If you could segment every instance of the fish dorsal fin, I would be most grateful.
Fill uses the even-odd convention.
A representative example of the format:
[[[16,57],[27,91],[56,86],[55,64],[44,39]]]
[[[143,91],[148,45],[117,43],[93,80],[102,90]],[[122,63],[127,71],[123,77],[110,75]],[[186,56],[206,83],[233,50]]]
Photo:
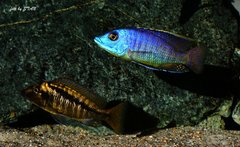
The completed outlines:
[[[61,79],[57,79],[53,81],[50,82],[53,84],[60,85],[62,84],[73,90],[74,90],[78,93],[79,93],[84,96],[92,102],[96,104],[99,108],[105,108],[107,104],[106,100],[93,92],[93,91],[77,84],[74,82],[68,79],[60,78]]]
[[[156,36],[160,38],[163,40],[177,51],[180,52],[184,52],[189,51],[189,50],[197,45],[196,41],[190,38],[185,37],[177,34],[162,30],[157,30],[141,28],[136,28],[139,30],[145,32],[151,33],[151,34]]]

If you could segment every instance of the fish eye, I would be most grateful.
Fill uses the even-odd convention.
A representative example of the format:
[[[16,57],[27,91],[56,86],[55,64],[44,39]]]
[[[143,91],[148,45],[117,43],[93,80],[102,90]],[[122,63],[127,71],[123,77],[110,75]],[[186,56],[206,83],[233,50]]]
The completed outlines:
[[[37,94],[38,93],[40,92],[39,88],[37,87],[36,86],[33,90],[33,92]]]
[[[115,41],[118,39],[118,33],[116,32],[111,32],[108,37],[110,40]]]

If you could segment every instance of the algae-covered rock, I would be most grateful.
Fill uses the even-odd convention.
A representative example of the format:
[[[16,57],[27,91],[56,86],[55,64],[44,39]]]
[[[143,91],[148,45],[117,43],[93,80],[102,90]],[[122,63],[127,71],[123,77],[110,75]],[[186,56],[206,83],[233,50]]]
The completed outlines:
[[[225,128],[225,123],[223,118],[225,118],[229,117],[231,113],[231,109],[230,109],[232,105],[232,99],[228,99],[230,100],[224,100],[221,104],[215,111],[214,113],[207,117],[208,118],[204,120],[199,123],[198,126],[204,128],[223,129]]]
[[[233,111],[232,116],[233,120],[238,124],[240,125],[240,102],[239,100]]]
[[[231,112],[231,108],[233,101],[232,100],[234,99],[230,99],[228,100],[224,100],[215,112],[214,114],[216,114],[226,118],[230,116]]]
[[[179,23],[179,19],[184,1],[173,0],[137,1],[128,1],[120,0],[116,1],[108,0],[79,1],[71,0],[67,2],[41,2],[32,0],[19,3],[12,1],[1,2],[0,9],[1,13],[0,20],[0,46],[1,50],[0,59],[0,91],[1,95],[0,108],[0,122],[6,123],[33,110],[31,105],[19,92],[27,86],[40,82],[43,80],[52,80],[56,78],[65,77],[72,79],[81,85],[84,85],[109,101],[118,99],[127,100],[140,107],[145,111],[159,119],[159,127],[165,127],[169,122],[174,122],[178,125],[191,125],[196,124],[210,114],[220,106],[223,98],[230,98],[231,95],[225,87],[220,90],[207,88],[211,94],[207,94],[200,89],[204,87],[195,80],[189,81],[188,75],[184,78],[179,75],[164,73],[157,74],[154,72],[141,66],[128,62],[112,56],[98,47],[93,41],[93,37],[115,28],[138,26],[149,28],[154,28],[169,31],[190,37],[195,39],[207,49],[206,63],[223,67],[228,67],[235,68],[230,65],[239,65],[239,60],[236,58],[233,62],[231,59],[235,46],[234,42],[237,35],[237,21],[229,9],[225,7],[222,0],[216,2],[209,0],[204,2],[210,4],[203,7],[199,4],[199,9],[183,24]],[[204,76],[202,78],[206,85],[216,82],[206,80]],[[210,78],[222,73],[216,71]],[[222,85],[228,87],[228,84],[219,82],[220,87]],[[166,79],[175,79],[181,78],[170,82]],[[190,88],[195,86],[195,91]],[[188,83],[187,87],[184,83]]]
[[[225,123],[221,116],[219,115],[214,115],[210,116],[206,119],[198,124],[198,126],[204,128],[219,129],[224,129],[225,127]]]

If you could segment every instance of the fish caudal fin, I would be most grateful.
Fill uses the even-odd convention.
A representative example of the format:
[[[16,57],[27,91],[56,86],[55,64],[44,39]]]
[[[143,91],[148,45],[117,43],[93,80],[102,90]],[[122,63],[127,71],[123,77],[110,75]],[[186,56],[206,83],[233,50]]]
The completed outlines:
[[[187,66],[195,73],[200,74],[202,72],[203,68],[203,64],[205,53],[205,52],[204,48],[198,47],[196,47],[192,49],[187,53]]]
[[[109,118],[108,118],[105,120],[107,123],[114,131],[115,132],[119,134],[123,134],[124,130],[125,117],[127,113],[128,102],[121,102],[121,103],[114,107],[110,109],[110,114]]]
[[[121,103],[110,109],[110,116],[105,120],[111,127],[116,133],[121,134],[130,134],[140,132],[151,129],[156,127],[158,123],[158,119],[145,112],[145,111],[138,107],[134,105],[129,102],[121,102]]]

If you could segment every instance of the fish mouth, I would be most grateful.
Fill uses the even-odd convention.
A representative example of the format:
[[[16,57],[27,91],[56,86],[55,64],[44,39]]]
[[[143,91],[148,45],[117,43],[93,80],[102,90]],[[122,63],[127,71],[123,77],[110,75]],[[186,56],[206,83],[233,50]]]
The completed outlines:
[[[99,47],[112,54],[115,55],[115,51],[114,53],[111,48],[109,46],[105,45],[103,41],[98,37],[95,37],[94,40],[94,42],[98,44]]]
[[[108,49],[108,48],[102,41],[99,37],[95,37],[94,40],[95,44],[96,42],[98,46],[103,49],[110,52],[112,51]]]
[[[21,91],[21,95],[24,96],[28,98],[29,93],[32,93],[32,86],[25,89],[22,89]]]
[[[102,44],[103,43],[99,37],[95,37],[94,40],[97,44]]]

